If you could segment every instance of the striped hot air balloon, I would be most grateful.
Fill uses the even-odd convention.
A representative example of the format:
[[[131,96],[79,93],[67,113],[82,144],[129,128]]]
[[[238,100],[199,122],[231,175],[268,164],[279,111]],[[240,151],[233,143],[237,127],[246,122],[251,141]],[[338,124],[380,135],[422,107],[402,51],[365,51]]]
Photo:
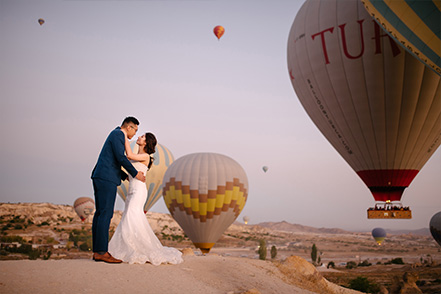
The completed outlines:
[[[223,35],[225,31],[224,27],[219,25],[215,27],[214,26],[213,32],[218,39],[219,40]]]
[[[197,153],[184,156],[176,160],[168,169],[165,174],[163,192],[165,204],[173,217],[198,249],[199,247],[203,253],[208,253],[215,243],[238,216],[242,210],[246,202],[248,194],[248,181],[245,171],[236,161],[222,154],[210,153]]]
[[[162,180],[165,173],[167,169],[171,164],[174,160],[172,153],[163,145],[157,144],[155,149],[156,151],[154,154],[154,161],[152,166],[146,175],[146,185],[148,190],[148,194],[146,202],[144,206],[144,210],[145,212],[149,211],[152,206],[161,198],[162,194]],[[127,196],[129,184],[128,180],[124,180],[118,188],[118,193],[123,200],[125,200]],[[135,141],[130,144],[132,149],[134,153],[138,153],[138,146]]]
[[[95,207],[95,205],[94,200],[88,197],[80,197],[75,200],[74,205],[74,210],[83,222],[88,216],[93,214]]]
[[[440,76],[426,66],[396,43],[370,16],[360,1],[307,0],[298,12],[291,29],[288,42],[288,69],[292,84],[299,99],[311,119],[332,145],[354,170],[369,188],[375,200],[385,202],[400,201],[403,193],[424,165],[441,143],[441,93]]]
[[[361,0],[368,12],[377,22],[407,50],[413,54],[430,67],[441,76],[441,0],[435,0],[408,1],[404,0]]]

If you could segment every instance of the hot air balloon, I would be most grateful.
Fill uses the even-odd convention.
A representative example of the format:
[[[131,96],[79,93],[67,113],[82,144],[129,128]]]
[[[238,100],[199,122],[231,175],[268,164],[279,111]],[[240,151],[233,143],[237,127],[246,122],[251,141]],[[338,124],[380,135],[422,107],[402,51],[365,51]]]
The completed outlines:
[[[162,180],[165,173],[167,169],[171,164],[174,160],[172,153],[163,145],[157,144],[154,155],[154,161],[152,166],[146,175],[146,185],[148,190],[148,194],[146,202],[144,206],[144,210],[145,212],[149,211],[152,206],[161,198],[162,194]],[[123,200],[125,200],[128,194],[128,190],[129,184],[128,180],[124,180],[121,184],[117,189],[118,193]],[[132,149],[134,153],[138,153],[138,146],[135,141],[130,144]]]
[[[44,19],[40,18],[39,20],[38,18],[38,23],[39,23],[41,27],[44,23],[45,22]]]
[[[388,33],[395,38],[402,47],[409,51],[440,75],[441,75],[441,21],[441,6],[439,0],[410,1],[400,0],[389,1],[381,0],[363,0],[362,2],[369,13],[384,29]]]
[[[225,30],[223,26],[217,25],[219,26],[214,27],[213,31],[215,35],[218,39],[219,40],[222,36],[224,34]]]
[[[194,153],[182,157],[173,162],[166,172],[163,180],[164,184],[163,193],[165,203],[172,216],[182,228],[197,248],[200,248],[203,253],[208,253],[215,243],[238,216],[246,203],[248,192],[248,181],[245,171],[236,161],[222,154],[210,153]]]
[[[262,168],[265,173],[268,171],[268,167],[267,166],[263,166]]]
[[[95,207],[95,205],[94,200],[88,197],[81,197],[76,199],[74,203],[74,207],[75,211],[82,221],[84,221],[88,216],[93,214]]]
[[[247,224],[248,224],[250,218],[248,216],[244,216],[243,219],[244,223]]]
[[[386,236],[387,235],[385,230],[382,228],[374,228],[372,231],[372,235],[375,240],[379,246],[380,245],[381,245],[384,240]]]
[[[307,0],[298,12],[291,29],[288,42],[288,71],[295,91],[304,108],[314,123],[331,144],[354,170],[370,190],[375,200],[386,205],[385,209],[395,210],[391,213],[387,211],[368,210],[368,218],[411,218],[411,211],[402,207],[396,211],[393,204],[401,200],[403,192],[441,143],[441,97],[440,77],[409,53],[401,48],[370,16],[360,1],[317,1]]]
[[[441,246],[441,211],[432,216],[431,220],[429,225],[432,236],[437,243]]]

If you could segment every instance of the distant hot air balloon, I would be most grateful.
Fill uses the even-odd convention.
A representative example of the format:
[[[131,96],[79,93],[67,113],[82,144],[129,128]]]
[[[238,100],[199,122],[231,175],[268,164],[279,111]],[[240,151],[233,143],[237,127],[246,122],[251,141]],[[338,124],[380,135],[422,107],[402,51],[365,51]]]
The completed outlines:
[[[219,40],[222,36],[224,34],[225,30],[223,26],[217,25],[219,26],[216,26],[213,30],[214,33],[218,39]]]
[[[40,18],[39,20],[38,18],[38,23],[39,23],[41,27],[44,23],[45,22],[44,19]]]
[[[440,75],[441,75],[441,11],[441,5],[439,0],[410,1],[402,0],[386,1],[388,0],[363,0],[362,2],[365,6],[368,12],[384,29],[387,32],[397,40],[400,45],[422,61]]]
[[[441,211],[432,216],[431,220],[429,225],[432,236],[437,243],[441,246]]]
[[[166,172],[163,180],[164,184],[163,192],[165,204],[173,217],[198,249],[207,254],[223,233],[234,221],[242,210],[246,202],[248,194],[248,180],[245,172],[241,166],[231,158],[221,154],[211,153],[194,153],[182,157],[173,162]]]
[[[144,210],[145,212],[149,211],[152,206],[161,198],[162,194],[162,183],[163,177],[167,169],[171,164],[174,160],[172,153],[163,145],[157,144],[154,155],[154,161],[151,168],[146,174],[146,185],[148,190],[148,194],[146,202],[144,206]],[[129,182],[125,179],[117,189],[118,193],[123,200],[127,198]],[[134,140],[130,145],[134,153],[138,153],[138,146]]]
[[[312,120],[322,133],[369,188],[375,200],[385,202],[400,201],[404,191],[441,143],[441,94],[440,77],[409,53],[401,48],[370,16],[360,1],[319,1],[307,0],[298,12],[291,29],[288,42],[288,68],[291,81],[299,99]],[[404,212],[402,218],[408,218],[412,214]]]
[[[244,223],[247,224],[248,223],[250,218],[248,216],[244,216],[243,219]]]
[[[372,231],[372,235],[375,240],[379,246],[380,245],[381,245],[385,238],[387,234],[386,231],[382,228],[374,228]]]
[[[267,166],[263,166],[262,168],[265,173],[268,171],[268,167]]]
[[[92,215],[95,208],[95,205],[94,200],[88,197],[81,197],[76,199],[74,203],[74,207],[75,211],[82,221],[83,221],[90,215]]]

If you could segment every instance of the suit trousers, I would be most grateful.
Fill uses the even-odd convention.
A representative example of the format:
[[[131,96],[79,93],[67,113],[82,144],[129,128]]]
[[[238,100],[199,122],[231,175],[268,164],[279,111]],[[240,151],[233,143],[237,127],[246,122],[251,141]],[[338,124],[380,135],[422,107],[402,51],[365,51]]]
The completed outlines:
[[[112,182],[97,178],[92,178],[95,198],[95,204],[96,210],[93,219],[92,228],[92,232],[93,252],[108,252],[109,230],[110,222],[113,216],[117,190],[117,185]]]

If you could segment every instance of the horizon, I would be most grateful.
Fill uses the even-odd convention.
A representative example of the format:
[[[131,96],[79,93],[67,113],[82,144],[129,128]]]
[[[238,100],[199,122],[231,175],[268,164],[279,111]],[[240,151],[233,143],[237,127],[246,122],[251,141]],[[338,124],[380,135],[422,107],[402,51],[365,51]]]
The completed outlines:
[[[276,224],[281,223],[287,223],[291,225],[298,225],[304,227],[316,229],[335,229],[340,230],[351,233],[367,233],[367,234],[371,233],[371,230],[362,230],[364,229],[356,230],[358,229],[353,230],[349,229],[349,230],[337,227],[316,227],[303,224],[299,223],[292,223],[288,221],[284,220],[278,221],[273,221],[269,220],[256,223],[250,223],[246,224],[238,218],[231,224],[250,226],[261,226],[261,224],[268,223]],[[419,231],[424,230],[428,233],[423,236],[431,236],[430,229],[427,227],[422,227],[418,229],[392,229],[385,227],[384,229],[388,232],[408,232],[399,234],[406,234],[411,233],[415,231]],[[58,205],[69,206],[73,208],[73,205],[69,204],[56,204],[48,202],[5,202],[0,202],[0,204],[45,204]],[[164,214],[169,215],[172,219],[173,217],[169,212],[161,212],[149,211],[145,214],[150,213]],[[123,212],[123,210],[118,209],[117,210],[115,206],[115,211]],[[180,224],[176,222],[178,225]]]

